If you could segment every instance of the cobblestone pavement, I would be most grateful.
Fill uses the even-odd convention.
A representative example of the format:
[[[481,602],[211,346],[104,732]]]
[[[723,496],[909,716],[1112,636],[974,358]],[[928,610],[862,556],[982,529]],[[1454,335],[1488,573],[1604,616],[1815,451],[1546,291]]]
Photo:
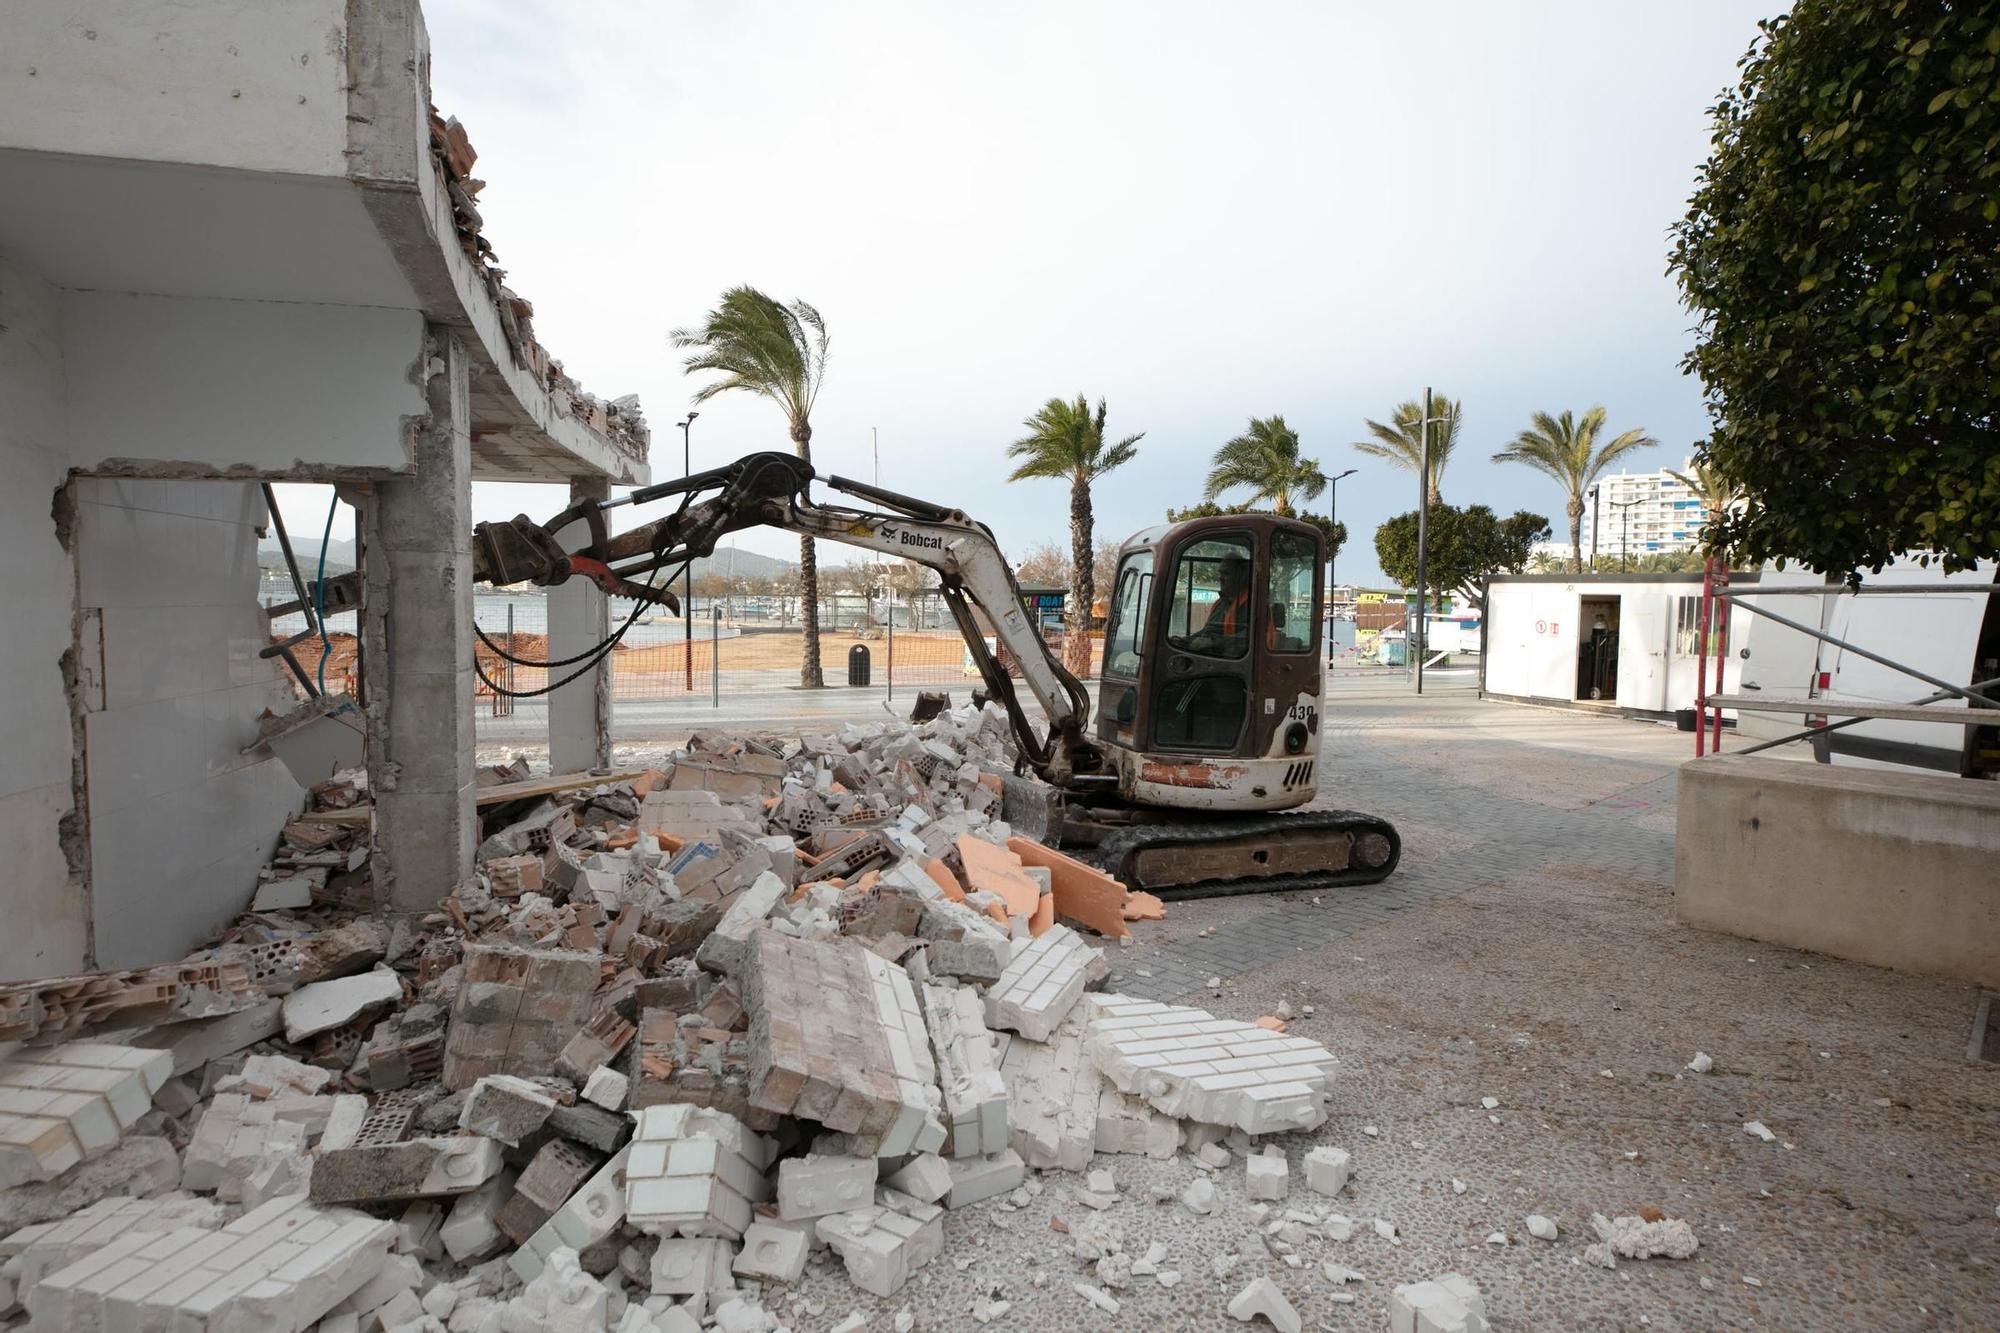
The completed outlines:
[[[1331,681],[1322,800],[1394,820],[1405,839],[1402,866],[1385,884],[1343,891],[1178,903],[1112,956],[1118,990],[1192,1002],[1237,1019],[1312,1005],[1291,1030],[1329,1045],[1341,1062],[1327,1125],[1278,1139],[1292,1160],[1293,1205],[1331,1204],[1361,1222],[1350,1242],[1309,1242],[1295,1268],[1268,1251],[1243,1199],[1241,1160],[1221,1172],[1213,1216],[1150,1201],[1151,1185],[1179,1190],[1195,1172],[1188,1162],[1111,1157],[1123,1200],[1100,1216],[1120,1227],[1131,1255],[1162,1241],[1180,1286],[1137,1277],[1113,1317],[1086,1303],[1071,1284],[1095,1279],[1051,1220],[1081,1221],[1080,1178],[1050,1173],[1029,1206],[1010,1211],[991,1202],[948,1215],[946,1252],[891,1302],[862,1297],[833,1267],[810,1269],[791,1326],[818,1330],[859,1309],[881,1330],[905,1307],[922,1330],[974,1328],[967,1308],[999,1295],[1013,1304],[994,1329],[1235,1329],[1223,1307],[1254,1276],[1273,1278],[1312,1328],[1381,1330],[1390,1287],[1456,1269],[1480,1285],[1496,1330],[2000,1329],[2000,1072],[1963,1061],[1975,990],[1676,926],[1671,915],[1674,772],[1692,747],[1674,730],[1623,720],[1481,702],[1461,687],[1417,699],[1390,681]],[[1648,1204],[1693,1224],[1701,1243],[1693,1260],[1621,1261],[1614,1272],[1582,1263],[1592,1212],[1632,1214]],[[1337,1202],[1307,1194],[1299,1158],[1316,1143],[1353,1152],[1358,1179]],[[1326,1260],[1366,1274],[1343,1305],[1320,1267]],[[1526,1237],[1530,1212],[1559,1224],[1554,1243]],[[1716,1061],[1707,1076],[1683,1069],[1698,1048]],[[1754,1119],[1778,1136],[1767,1144],[1742,1129]],[[1377,1217],[1395,1224],[1394,1243],[1366,1225]],[[1214,1264],[1242,1254],[1226,1278]]]

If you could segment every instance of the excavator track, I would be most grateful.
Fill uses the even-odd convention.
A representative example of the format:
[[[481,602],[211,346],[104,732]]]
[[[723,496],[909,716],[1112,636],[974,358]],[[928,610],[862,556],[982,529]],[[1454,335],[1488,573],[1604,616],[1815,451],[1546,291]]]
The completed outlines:
[[[1378,817],[1346,810],[1321,810],[1263,816],[1166,821],[1121,827],[1081,854],[1132,888],[1170,900],[1377,884],[1393,872],[1400,858],[1400,837],[1392,824]]]

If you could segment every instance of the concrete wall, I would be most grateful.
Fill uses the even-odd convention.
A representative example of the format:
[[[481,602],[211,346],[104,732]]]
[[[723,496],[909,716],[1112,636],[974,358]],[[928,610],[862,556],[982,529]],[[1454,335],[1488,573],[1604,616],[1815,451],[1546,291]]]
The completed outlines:
[[[63,821],[72,815],[72,726],[61,661],[72,640],[75,580],[71,560],[58,534],[53,510],[67,470],[62,408],[63,369],[58,328],[58,294],[38,277],[0,255],[0,479],[0,569],[5,569],[4,630],[0,630],[0,830],[0,910],[8,927],[0,933],[0,979],[10,980],[79,970],[89,943],[81,866],[70,867],[63,848]]]
[[[258,604],[257,528],[266,520],[260,487],[247,483],[81,478],[77,482],[76,568],[85,647],[101,654],[93,674],[100,685],[85,694],[92,901],[97,964],[118,968],[179,958],[245,907],[287,815],[299,809],[303,793],[280,761],[240,753],[256,739],[258,715],[293,705],[277,664],[256,655],[268,641],[268,623]]]
[[[155,0],[36,0],[6,7],[5,60],[0,62],[0,146],[112,157],[328,175],[346,174],[346,0],[209,0],[164,5]]]
[[[1807,763],[1726,754],[1682,765],[1677,812],[1675,915],[1688,924],[1902,970],[1956,977],[1995,988],[2000,982],[2000,784],[1912,773],[1831,768]]]
[[[61,297],[72,463],[86,469],[145,470],[169,459],[174,476],[210,472],[274,476],[351,475],[357,470],[409,469],[409,425],[426,411],[417,375],[423,347],[423,316],[410,310],[71,291]]]

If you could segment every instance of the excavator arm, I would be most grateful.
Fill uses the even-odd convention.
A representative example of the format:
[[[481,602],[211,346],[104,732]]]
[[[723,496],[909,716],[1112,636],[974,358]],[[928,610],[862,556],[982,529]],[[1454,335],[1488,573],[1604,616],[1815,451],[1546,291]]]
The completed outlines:
[[[1007,711],[1017,746],[1036,776],[1062,789],[1079,790],[1118,781],[1086,731],[1089,701],[1082,684],[1051,653],[1022,607],[1018,583],[989,529],[963,512],[834,475],[822,480],[832,489],[873,503],[881,509],[854,508],[812,501],[808,489],[817,476],[809,464],[783,452],[748,455],[724,467],[643,488],[617,500],[579,503],[543,525],[521,515],[506,523],[481,523],[474,529],[474,577],[494,585],[522,582],[553,586],[581,573],[610,594],[669,602],[672,595],[643,578],[711,554],[722,536],[750,527],[767,526],[913,561],[938,572],[941,593],[982,676],[988,694]],[[1022,682],[1049,718],[1046,736],[1038,732],[1020,704],[1014,680],[989,648],[972,613],[983,612],[1001,648],[1019,665]],[[607,534],[604,512],[624,504],[641,504],[678,497],[675,512],[615,535]],[[573,550],[565,547],[566,533],[581,524],[583,542]]]

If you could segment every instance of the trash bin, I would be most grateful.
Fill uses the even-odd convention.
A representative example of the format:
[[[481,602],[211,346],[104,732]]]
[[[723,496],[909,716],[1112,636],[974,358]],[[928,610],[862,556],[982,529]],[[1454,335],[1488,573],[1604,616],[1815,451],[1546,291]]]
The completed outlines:
[[[866,645],[857,643],[850,648],[848,655],[848,685],[862,687],[869,686],[871,673],[870,652]]]
[[[1682,732],[1693,733],[1697,728],[1697,710],[1691,708],[1675,709],[1675,714],[1677,729]]]

